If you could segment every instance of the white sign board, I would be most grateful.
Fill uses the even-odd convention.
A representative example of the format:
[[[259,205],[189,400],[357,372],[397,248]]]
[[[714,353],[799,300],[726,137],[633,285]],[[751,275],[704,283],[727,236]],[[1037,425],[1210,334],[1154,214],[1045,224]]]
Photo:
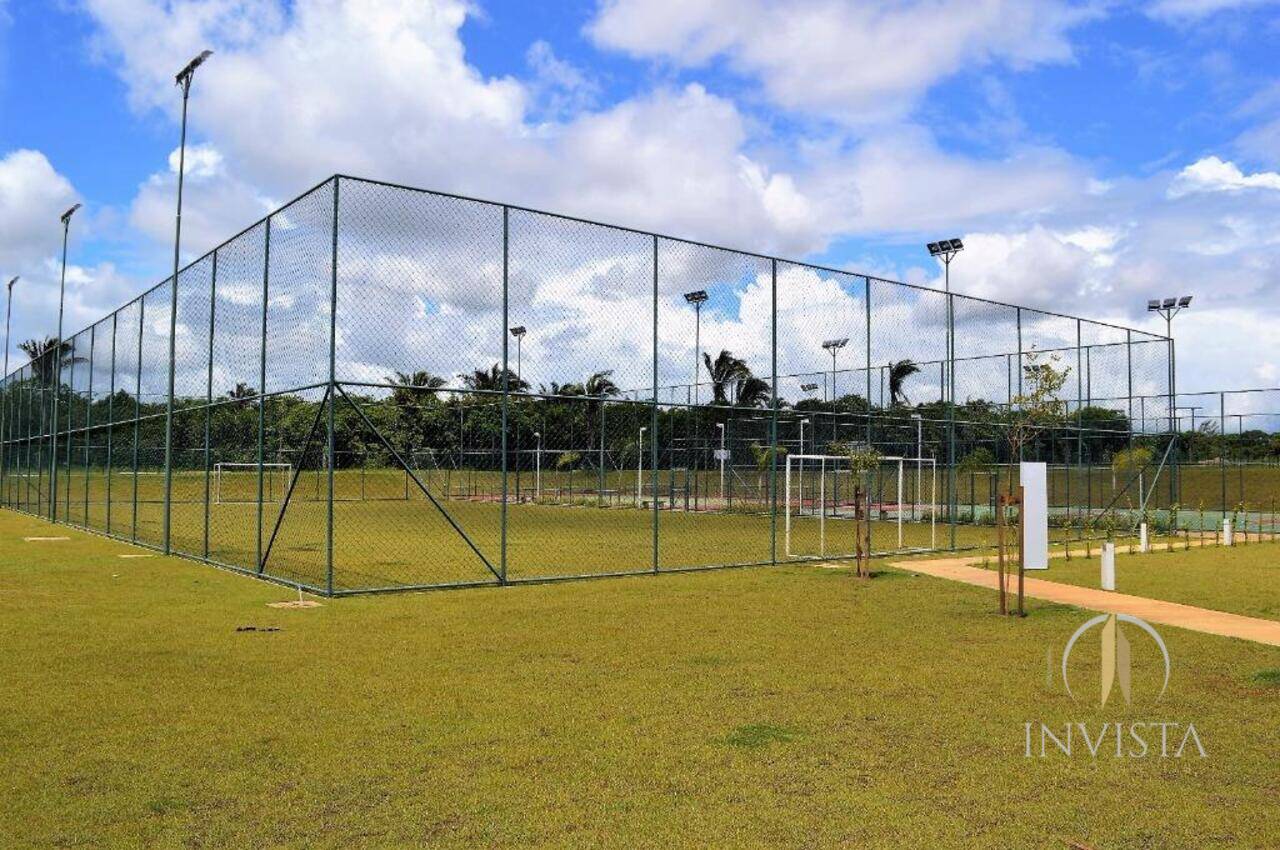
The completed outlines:
[[[1047,473],[1046,464],[1042,462],[1021,462],[1020,467],[1020,482],[1023,489],[1023,501],[1022,508],[1024,531],[1024,568],[1030,570],[1048,570],[1048,528]]]
[[[716,449],[714,452],[714,459],[721,461],[728,461],[730,458],[730,451],[727,449]]]

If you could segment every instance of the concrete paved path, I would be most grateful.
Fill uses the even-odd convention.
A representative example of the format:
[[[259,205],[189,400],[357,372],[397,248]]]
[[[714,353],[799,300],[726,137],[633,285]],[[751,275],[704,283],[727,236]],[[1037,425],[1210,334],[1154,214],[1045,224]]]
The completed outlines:
[[[1029,572],[1025,580],[1024,594],[1028,597],[1109,613],[1126,613],[1152,623],[1242,639],[1280,647],[1280,622],[1244,616],[1186,605],[1062,583],[1033,577]],[[982,563],[982,558],[966,557],[934,560],[899,561],[892,564],[894,568],[987,588],[994,592],[998,590],[998,573],[993,569],[985,569],[974,565]],[[1016,569],[1008,585],[1011,599],[1016,599]]]

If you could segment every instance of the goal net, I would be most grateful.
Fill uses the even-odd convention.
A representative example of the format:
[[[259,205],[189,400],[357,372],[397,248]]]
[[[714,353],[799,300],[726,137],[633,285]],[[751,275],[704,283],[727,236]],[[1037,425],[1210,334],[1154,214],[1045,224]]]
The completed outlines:
[[[851,557],[856,553],[854,488],[861,488],[869,508],[873,552],[936,548],[936,460],[882,455],[871,469],[855,473],[848,455],[788,455],[785,460],[784,537],[787,558]]]
[[[214,467],[214,504],[257,503],[259,494],[258,464],[218,462]],[[289,463],[262,463],[262,498],[264,502],[277,502],[283,500],[292,477],[293,465]]]

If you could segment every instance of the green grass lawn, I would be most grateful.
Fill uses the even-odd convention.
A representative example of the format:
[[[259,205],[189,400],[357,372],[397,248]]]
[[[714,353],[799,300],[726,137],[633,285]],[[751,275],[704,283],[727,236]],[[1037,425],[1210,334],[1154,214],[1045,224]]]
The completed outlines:
[[[1171,689],[1160,702],[1098,709],[1095,696],[1077,704],[1046,680],[1046,660],[1085,618],[1085,612],[1032,601],[1027,620],[998,617],[990,592],[889,569],[868,583],[843,572],[802,565],[546,585],[330,600],[310,611],[270,609],[290,591],[178,558],[119,559],[140,549],[0,511],[0,637],[8,664],[0,685],[5,847],[131,846],[198,847],[572,846],[1057,847],[1142,848],[1275,847],[1280,841],[1276,817],[1280,649],[1162,628],[1174,663]],[[1024,757],[1023,723],[1145,719],[1195,722],[1208,758]],[[1148,646],[1135,641],[1136,691],[1149,694]],[[1081,681],[1097,671],[1096,639],[1072,658]],[[36,536],[69,536],[67,541],[24,542]]]
[[[1168,552],[1157,551],[1149,554],[1128,554],[1128,546],[1118,546],[1116,560],[1116,588],[1119,592],[1280,621],[1280,543],[1268,541],[1228,547],[1213,546]],[[1057,558],[1050,561],[1050,570],[1034,576],[1076,585],[1100,587],[1100,555],[1095,545],[1092,558],[1085,559],[1079,547],[1072,549],[1078,555],[1070,561]]]

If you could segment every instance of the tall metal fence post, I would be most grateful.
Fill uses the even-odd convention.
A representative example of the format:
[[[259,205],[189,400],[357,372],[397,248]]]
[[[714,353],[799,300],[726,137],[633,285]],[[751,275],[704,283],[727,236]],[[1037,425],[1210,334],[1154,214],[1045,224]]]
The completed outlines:
[[[770,564],[777,564],[777,530],[778,496],[777,488],[778,476],[778,409],[777,334],[777,260],[771,258],[771,437],[770,530]]]
[[[1228,507],[1227,502],[1227,468],[1225,456],[1227,443],[1226,434],[1225,392],[1219,392],[1220,412],[1219,437],[1224,450],[1220,452],[1221,501],[1223,517],[1227,516]]]
[[[167,390],[165,425],[164,484],[162,522],[163,553],[167,555],[171,553],[171,524],[173,456],[173,421],[176,369],[176,321],[178,306],[178,247],[175,241],[175,254],[174,273],[171,279]]]
[[[105,472],[105,531],[109,536],[112,531],[112,486],[114,458],[114,440],[115,426],[114,405],[116,389],[116,371],[118,320],[119,310],[112,313],[110,388],[108,396],[106,437],[107,442]]]
[[[334,544],[335,530],[334,515],[336,458],[335,453],[336,353],[336,320],[337,304],[339,211],[340,205],[340,177],[335,176],[333,191],[331,274],[329,344],[329,385],[327,389],[327,443],[326,456],[327,478],[326,533],[326,590],[331,596],[334,590]]]
[[[90,342],[88,372],[88,387],[85,408],[84,443],[84,504],[83,523],[84,527],[91,527],[89,519],[90,489],[93,431],[93,424],[94,356],[96,348],[97,323],[90,326],[89,333]]]
[[[871,296],[871,279],[864,276],[864,286],[865,336],[866,398],[866,413],[865,440],[868,446],[872,446],[873,440],[871,410],[871,375],[872,339],[871,331],[872,323]]]
[[[142,365],[143,342],[145,325],[145,312],[146,300],[145,296],[138,300],[139,308],[139,319],[136,358],[134,362],[135,376],[134,417],[133,415],[134,435],[132,457],[132,488],[131,541],[137,542],[139,487],[138,469],[140,456],[140,425],[142,412],[141,407]]]
[[[1084,384],[1083,365],[1082,330],[1082,321],[1077,318],[1076,360],[1077,382],[1076,411],[1076,458],[1077,474],[1084,468],[1083,440],[1083,388]],[[1089,519],[1087,506],[1084,521],[1087,525]]]
[[[1133,391],[1132,330],[1126,330],[1126,357],[1127,391],[1128,445],[1132,449],[1134,442],[1134,432],[1133,421],[1134,417],[1133,404]]]
[[[948,465],[947,470],[949,548],[953,550],[957,547],[957,484],[955,472],[956,462],[955,362],[954,327],[954,295],[949,292],[946,294],[947,310],[947,367],[946,371],[947,394]]]
[[[653,277],[652,300],[652,382],[650,448],[651,461],[652,523],[652,568],[655,573],[659,571],[659,522],[658,507],[659,503],[657,466],[659,457],[658,448],[659,439],[658,424],[658,304],[659,270],[658,266],[659,248],[658,238],[655,234],[652,238],[652,257]]]
[[[1167,340],[1167,369],[1169,400],[1168,407],[1170,440],[1175,441],[1169,453],[1170,457],[1169,465],[1169,502],[1171,506],[1177,502],[1179,464],[1177,440],[1176,397],[1176,377],[1175,348],[1173,339],[1171,335]]]
[[[500,582],[506,585],[508,570],[508,466],[509,374],[509,342],[508,337],[509,315],[509,207],[503,205],[502,252],[502,362],[503,374],[501,416],[501,453],[502,457],[501,478],[502,496],[500,510]]]
[[[265,221],[261,325],[260,332],[260,368],[258,394],[257,464],[256,557],[257,572],[261,574],[265,572],[265,563],[263,557],[264,487],[264,458],[266,387],[266,370],[270,264],[270,243],[272,219],[269,215]]]
[[[204,435],[204,516],[203,557],[207,559],[210,555],[211,497],[212,452],[211,447],[212,398],[216,308],[217,292],[218,253],[216,248],[212,256],[211,265],[209,322],[206,370],[206,389]]]

